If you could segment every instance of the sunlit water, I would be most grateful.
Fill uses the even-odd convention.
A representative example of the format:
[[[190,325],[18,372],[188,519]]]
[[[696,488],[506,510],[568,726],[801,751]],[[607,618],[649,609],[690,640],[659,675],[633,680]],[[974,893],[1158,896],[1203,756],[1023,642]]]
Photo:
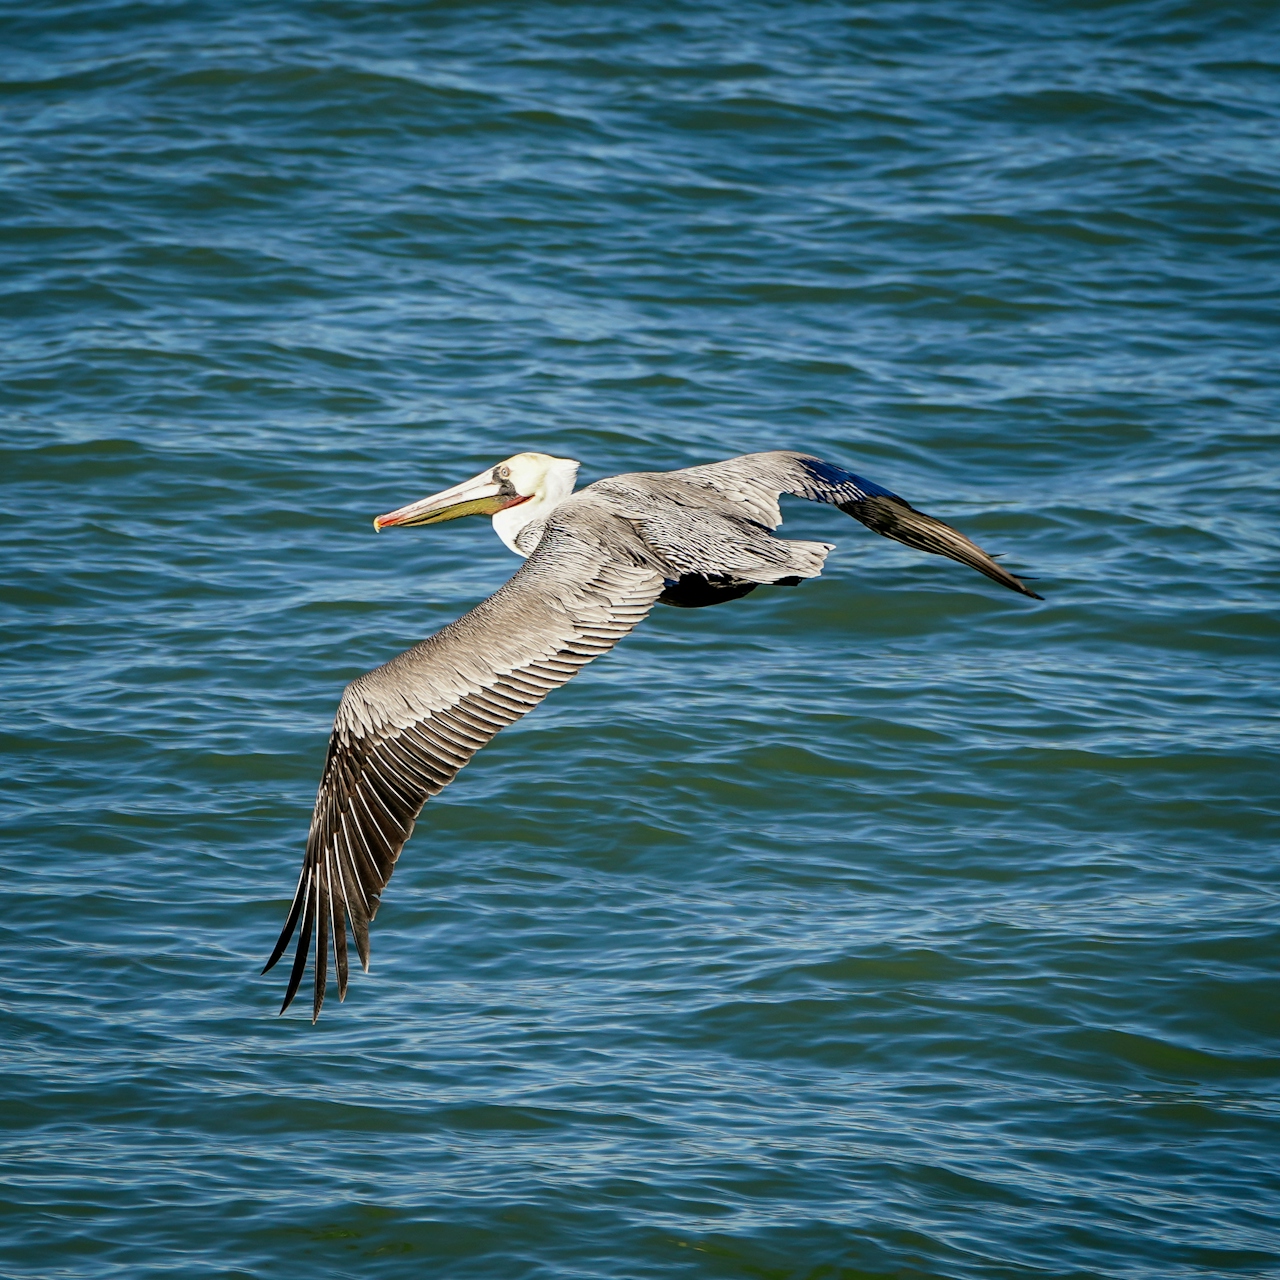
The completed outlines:
[[[1267,3],[427,4],[11,4],[0,22],[3,273],[3,927],[0,1270],[6,1277],[1108,1277],[1216,1277],[1280,1272],[1278,885],[1280,53],[1276,6]],[[292,893],[332,712],[344,682],[442,625],[501,583],[516,564],[481,521],[374,536],[370,519],[524,447],[582,458],[584,479],[776,447],[806,448],[878,479],[1038,577],[1043,605],[876,537],[831,509],[788,507],[788,530],[840,544],[821,580],[704,611],[667,610],[490,746],[424,814],[373,929],[373,968],[312,1027],[304,1009],[277,1019],[283,976],[257,977]]]

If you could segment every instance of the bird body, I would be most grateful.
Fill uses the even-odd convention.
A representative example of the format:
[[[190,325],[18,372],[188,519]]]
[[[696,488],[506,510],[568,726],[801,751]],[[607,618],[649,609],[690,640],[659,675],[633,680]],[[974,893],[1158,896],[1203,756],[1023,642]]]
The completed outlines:
[[[468,514],[490,514],[498,536],[526,562],[497,592],[429,638],[348,685],[337,711],[294,901],[266,970],[278,961],[296,930],[301,929],[284,1003],[287,1009],[301,984],[309,954],[314,956],[313,1022],[321,1012],[331,947],[341,999],[347,990],[347,922],[363,966],[369,967],[368,929],[388,879],[424,803],[445,787],[476,751],[634,628],[657,602],[697,608],[741,597],[763,584],[793,585],[819,574],[832,544],[776,538],[781,493],[832,504],[894,540],[964,562],[1014,592],[1041,598],[967,538],[875,483],[810,455],[777,451],[663,473],[633,473],[597,481],[574,493],[578,462],[530,453],[516,455],[460,485],[375,519],[375,528],[436,523]]]

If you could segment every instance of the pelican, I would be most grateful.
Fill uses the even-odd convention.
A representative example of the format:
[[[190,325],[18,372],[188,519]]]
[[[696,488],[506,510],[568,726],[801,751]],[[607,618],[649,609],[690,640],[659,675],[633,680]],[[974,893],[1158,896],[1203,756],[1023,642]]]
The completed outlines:
[[[890,490],[812,455],[776,450],[673,471],[616,475],[574,491],[579,462],[535,452],[519,453],[458,485],[374,519],[375,530],[435,524],[468,515],[489,515],[500,540],[526,562],[499,590],[432,636],[348,685],[338,706],[292,906],[263,974],[275,965],[301,926],[281,1014],[295,999],[311,953],[314,958],[313,1024],[322,1010],[331,947],[340,999],[345,999],[348,978],[347,923],[366,973],[369,965],[369,922],[424,803],[440,792],[479,749],[635,628],[657,602],[694,609],[741,598],[761,585],[795,585],[820,573],[832,544],[776,538],[782,493],[835,506],[884,537],[964,563],[1013,592],[1043,598],[954,528],[919,511]]]

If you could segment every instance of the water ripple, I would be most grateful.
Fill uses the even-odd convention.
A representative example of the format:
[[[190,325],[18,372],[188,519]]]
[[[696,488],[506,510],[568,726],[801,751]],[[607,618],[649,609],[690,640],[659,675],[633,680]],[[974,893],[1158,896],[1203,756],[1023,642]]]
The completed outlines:
[[[0,613],[7,951],[0,1107],[6,1276],[445,1275],[456,1277],[822,1276],[1212,1278],[1280,1270],[1277,1034],[1277,508],[1274,268],[1280,225],[1274,6],[1180,0],[1093,4],[670,5],[140,4],[64,1],[0,15],[0,254],[5,270]],[[274,1016],[280,984],[255,978],[287,904],[338,690],[500,585],[513,562],[483,527],[374,538],[369,518],[528,446],[583,458],[585,478],[789,446],[852,462],[1040,577],[1039,607],[797,502],[787,529],[840,543],[823,579],[712,611],[659,610],[635,636],[498,739],[425,814],[377,918],[372,969],[318,1025]]]

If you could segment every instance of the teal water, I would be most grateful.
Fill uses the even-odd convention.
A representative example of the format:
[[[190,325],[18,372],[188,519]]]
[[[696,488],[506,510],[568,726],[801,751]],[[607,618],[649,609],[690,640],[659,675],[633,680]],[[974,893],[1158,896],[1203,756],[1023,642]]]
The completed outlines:
[[[120,3],[8,5],[0,17],[2,840],[4,980],[0,987],[0,1273],[7,1277],[840,1277],[1214,1277],[1280,1274],[1280,750],[1280,431],[1280,15],[1271,3],[629,3]],[[482,521],[374,536],[370,519],[525,447],[582,458],[584,480],[779,447],[805,448],[881,481],[1037,577],[1041,605],[800,502],[786,531],[839,543],[821,580],[703,611],[666,610],[495,742],[423,814],[373,929],[373,968],[312,1027],[302,1003],[278,1019],[282,973],[258,977],[294,886],[330,721],[343,683],[458,616],[517,565]]]

